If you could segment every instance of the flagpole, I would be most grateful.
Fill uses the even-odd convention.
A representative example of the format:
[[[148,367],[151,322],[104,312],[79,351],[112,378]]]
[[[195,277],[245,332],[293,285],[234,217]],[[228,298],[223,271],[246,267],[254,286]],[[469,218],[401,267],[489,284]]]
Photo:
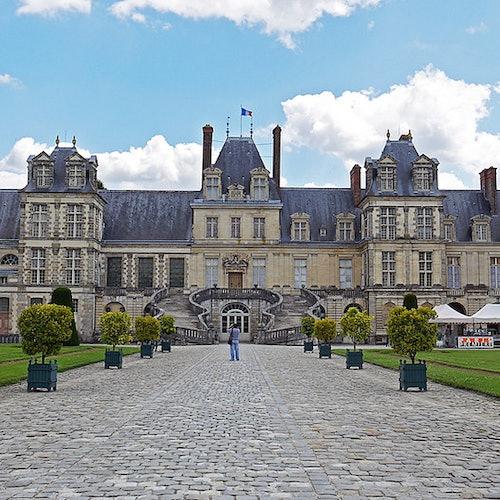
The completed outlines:
[[[241,103],[240,105],[240,139],[242,136],[242,108],[243,110]]]

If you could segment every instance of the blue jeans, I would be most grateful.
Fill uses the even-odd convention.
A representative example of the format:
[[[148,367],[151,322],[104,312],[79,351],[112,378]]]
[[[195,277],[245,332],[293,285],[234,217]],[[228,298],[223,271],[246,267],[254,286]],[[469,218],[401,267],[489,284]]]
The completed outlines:
[[[239,361],[239,342],[237,339],[236,341],[232,341],[232,342],[230,346],[231,359],[232,361],[236,360]]]

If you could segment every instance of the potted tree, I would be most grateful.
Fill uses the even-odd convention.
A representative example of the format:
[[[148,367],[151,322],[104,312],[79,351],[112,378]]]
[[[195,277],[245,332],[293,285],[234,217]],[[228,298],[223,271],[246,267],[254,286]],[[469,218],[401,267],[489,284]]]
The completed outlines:
[[[427,391],[427,378],[425,361],[420,361],[416,364],[416,356],[418,352],[427,351],[431,351],[436,343],[436,339],[437,325],[429,322],[429,320],[437,315],[431,308],[421,307],[417,309],[407,309],[403,307],[397,307],[390,311],[387,327],[387,332],[392,346],[395,352],[410,357],[411,364],[400,360],[400,389],[405,391],[412,386]]]
[[[34,357],[30,360],[28,368],[28,379],[27,390],[46,388],[49,392],[57,389],[57,361],[45,362],[47,356],[58,354],[64,342],[71,338],[72,312],[68,307],[52,304],[30,306],[22,311],[18,320],[18,325],[22,338],[22,348],[23,352]],[[36,355],[41,355],[41,364],[37,360]]]
[[[159,319],[160,325],[161,347],[161,352],[171,352],[171,343],[170,336],[174,334],[176,330],[175,327],[175,320],[172,316],[168,315],[164,315]]]
[[[371,322],[373,318],[366,313],[361,311],[354,307],[350,307],[340,320],[340,324],[344,335],[345,335],[351,338],[353,343],[353,350],[346,349],[346,368],[357,367],[359,370],[363,368],[363,350],[356,350],[356,344],[359,343],[366,342],[371,332]]]
[[[314,336],[318,339],[319,353],[319,358],[327,357],[331,359],[331,341],[335,338],[336,334],[336,322],[332,319],[326,318],[324,319],[320,319],[315,321],[314,328]]]
[[[306,315],[301,318],[301,333],[307,336],[307,340],[304,340],[304,352],[313,352],[313,340],[315,320],[312,316]]]
[[[116,349],[117,344],[124,344],[130,342],[131,338],[130,332],[131,324],[130,316],[124,312],[107,312],[101,316],[100,320],[101,340],[107,344],[112,345],[111,349],[106,348],[104,364],[106,370],[112,367],[122,368],[123,360],[123,353],[121,349]]]
[[[160,322],[155,318],[151,316],[144,316],[135,318],[135,336],[141,343],[141,358],[146,357],[153,358],[154,346],[152,342],[160,339]]]
[[[70,338],[66,341],[65,341],[64,345],[69,346],[76,346],[80,345],[80,341],[77,330],[76,325],[74,318],[74,310],[72,294],[70,289],[66,287],[59,287],[53,290],[51,298],[51,303],[60,305],[68,307],[72,312],[72,323],[71,327],[72,329]]]

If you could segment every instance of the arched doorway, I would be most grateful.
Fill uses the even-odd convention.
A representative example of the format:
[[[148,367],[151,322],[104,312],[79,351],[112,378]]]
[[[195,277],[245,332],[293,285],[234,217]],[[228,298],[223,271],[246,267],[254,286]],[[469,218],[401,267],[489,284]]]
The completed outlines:
[[[465,326],[466,325],[459,324],[455,325],[447,325],[443,328],[441,332],[443,340],[444,347],[457,347],[457,337],[464,334]],[[466,309],[464,305],[458,302],[452,302],[448,304],[448,305],[455,310],[460,313],[466,315]]]
[[[360,311],[362,311],[362,307],[359,304],[355,303],[351,303],[345,307],[344,312],[345,314],[352,306]]]
[[[455,302],[451,302],[453,303],[449,303],[448,305],[455,310],[465,315],[467,314],[466,312],[465,305],[464,307],[461,303]]]
[[[105,312],[125,312],[125,308],[121,303],[117,302],[109,302],[105,307]]]
[[[391,311],[397,305],[392,302],[387,302],[383,307],[383,326],[386,328],[389,317],[389,315]]]
[[[243,304],[234,302],[225,305],[221,312],[221,333],[227,333],[229,327],[233,324],[237,324],[241,332],[244,335],[249,333],[250,325],[250,321],[249,323],[250,316],[248,307]]]

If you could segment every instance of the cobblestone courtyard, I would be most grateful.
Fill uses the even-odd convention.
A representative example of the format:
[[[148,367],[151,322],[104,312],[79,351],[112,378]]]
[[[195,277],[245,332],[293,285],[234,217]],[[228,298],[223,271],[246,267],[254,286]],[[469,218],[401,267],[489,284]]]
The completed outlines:
[[[296,498],[500,498],[500,403],[490,398],[431,383],[427,393],[399,393],[396,373],[369,365],[362,371],[346,370],[343,359],[319,360],[316,355],[306,355],[297,347],[242,346],[242,362],[228,362],[226,345],[216,346],[176,347],[171,354],[157,354],[153,360],[126,357],[123,370],[104,370],[102,363],[60,374],[57,393],[26,393],[24,383],[0,389],[0,498],[57,497],[197,498],[215,496],[247,498],[289,497]]]

